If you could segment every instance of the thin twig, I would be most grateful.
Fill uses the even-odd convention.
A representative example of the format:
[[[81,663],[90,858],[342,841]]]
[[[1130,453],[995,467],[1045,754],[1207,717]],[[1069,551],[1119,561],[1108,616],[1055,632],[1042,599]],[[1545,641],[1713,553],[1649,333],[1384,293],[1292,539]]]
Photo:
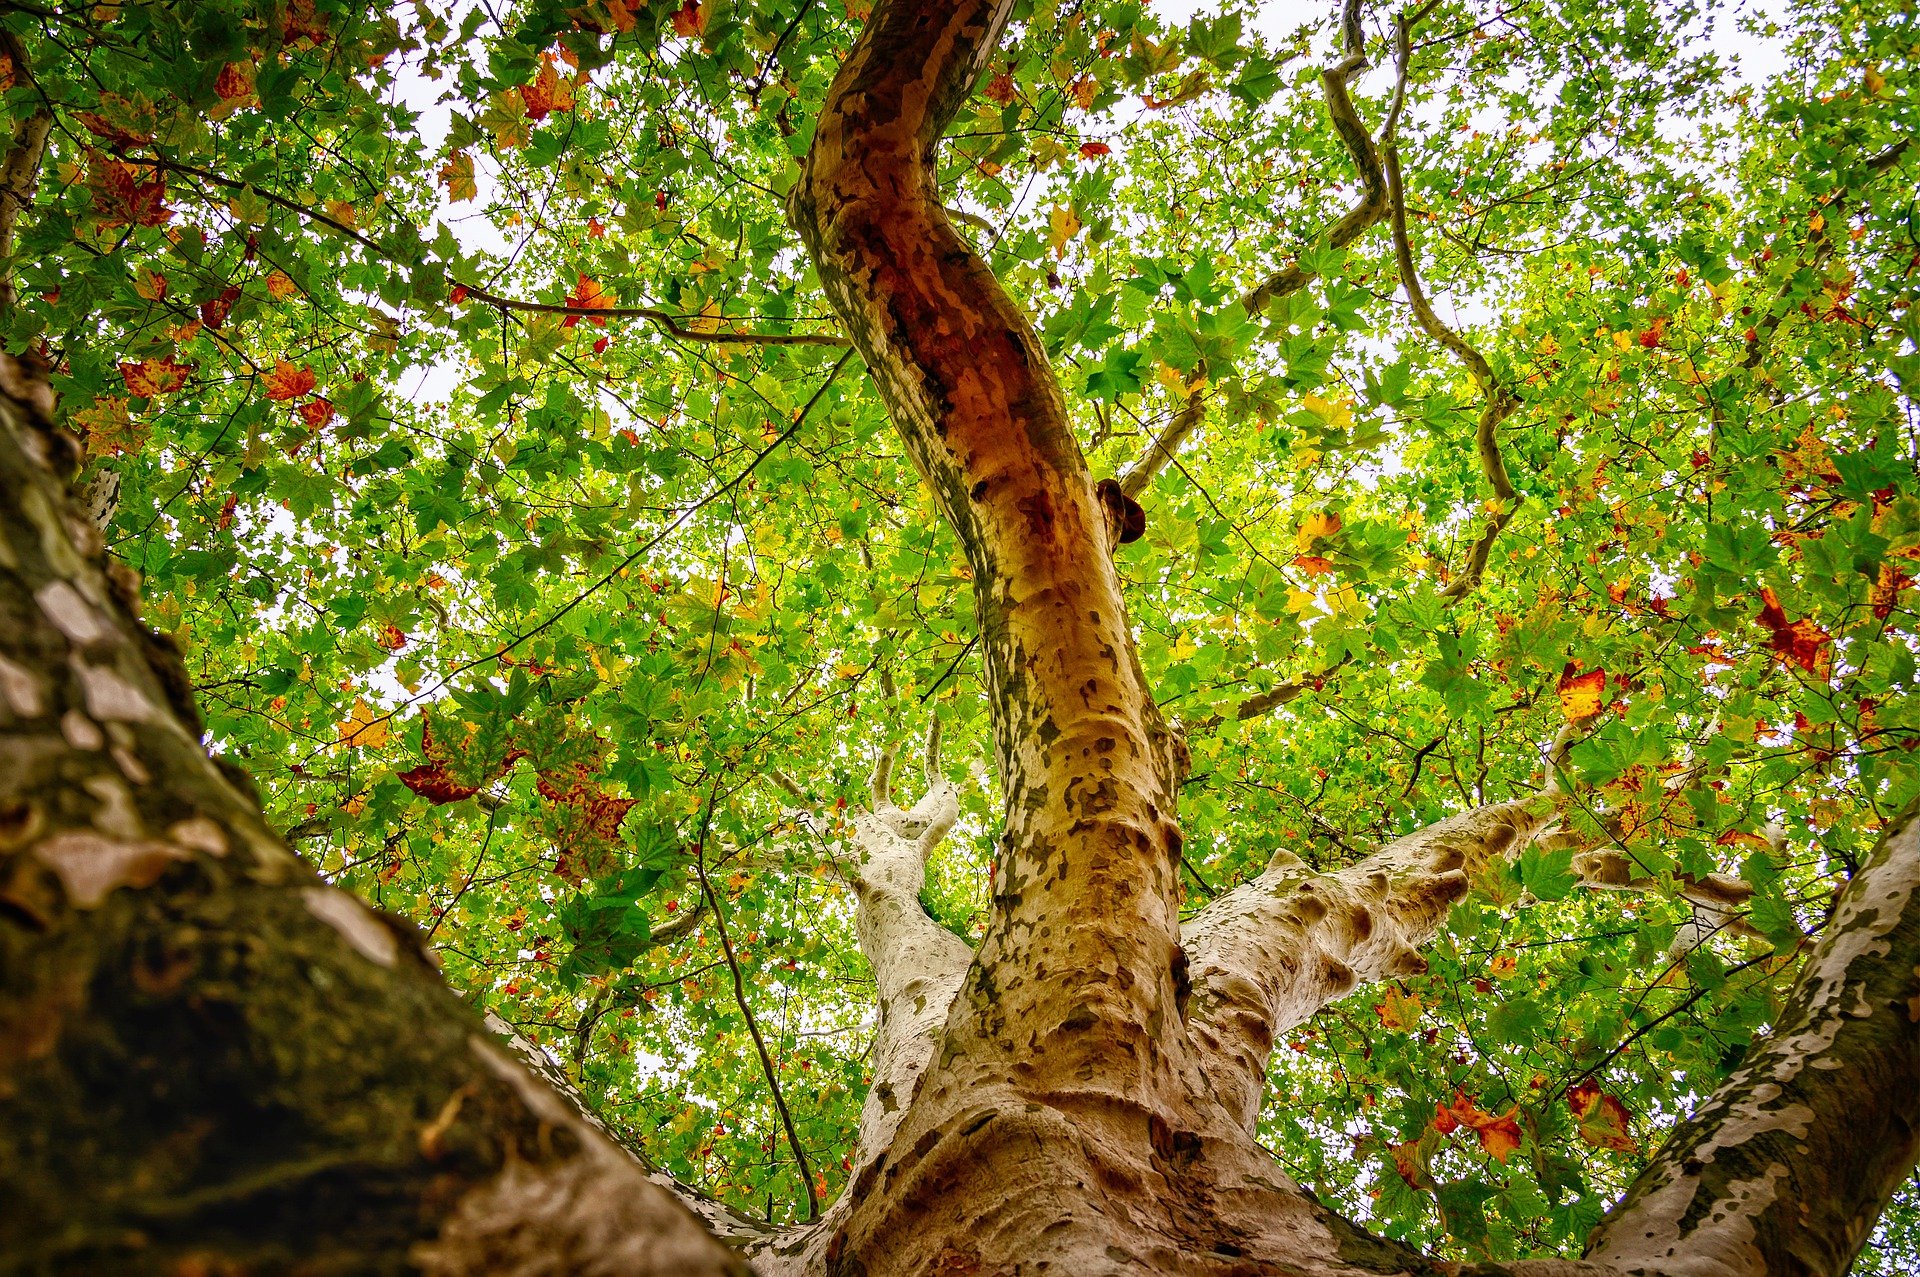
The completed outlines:
[[[743,977],[727,931],[724,914],[705,869],[705,846],[710,831],[718,785],[717,779],[709,794],[695,851],[697,873],[704,897],[713,911],[716,930],[729,968],[736,1002],[743,1015],[753,1041],[806,1193],[809,1207],[808,1223],[820,1217],[819,1198],[808,1163],[778,1081],[777,1074],[746,996]]]

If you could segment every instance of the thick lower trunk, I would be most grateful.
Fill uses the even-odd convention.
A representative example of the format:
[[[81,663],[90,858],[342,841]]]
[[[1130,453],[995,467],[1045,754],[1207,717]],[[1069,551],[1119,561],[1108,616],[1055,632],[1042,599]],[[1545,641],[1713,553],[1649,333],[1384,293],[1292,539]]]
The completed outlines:
[[[177,661],[131,614],[131,589],[102,570],[98,531],[71,506],[57,471],[72,446],[47,426],[44,382],[0,355],[0,607],[0,1202],[0,1269],[39,1272],[300,1271],[318,1273],[738,1273],[745,1267],[637,1164],[525,1071],[442,983],[414,929],[323,883],[264,824],[254,800],[205,753]]]

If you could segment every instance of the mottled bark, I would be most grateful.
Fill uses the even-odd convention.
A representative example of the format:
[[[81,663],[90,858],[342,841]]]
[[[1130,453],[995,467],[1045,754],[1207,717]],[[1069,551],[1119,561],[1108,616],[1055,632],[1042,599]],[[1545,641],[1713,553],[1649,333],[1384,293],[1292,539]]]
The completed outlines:
[[[445,986],[413,928],[323,883],[265,824],[248,788],[206,754],[177,659],[135,619],[130,578],[103,570],[98,530],[71,505],[64,485],[74,446],[48,425],[49,395],[32,369],[0,355],[0,362],[0,674],[0,1202],[0,1254],[9,1270],[44,1272],[298,1271],[317,1273],[739,1273],[745,1268],[636,1163],[520,1067]]]
[[[1263,1097],[1267,1063],[1275,1040],[1330,1002],[1369,982],[1424,973],[1427,964],[1417,951],[1436,933],[1453,903],[1466,894],[1472,877],[1496,857],[1514,853],[1540,829],[1552,803],[1535,800],[1483,806],[1409,835],[1344,869],[1318,874],[1289,852],[1279,852],[1259,877],[1217,898],[1188,924],[1185,943],[1193,966],[1193,1031],[1220,1102],[1250,1131]]]

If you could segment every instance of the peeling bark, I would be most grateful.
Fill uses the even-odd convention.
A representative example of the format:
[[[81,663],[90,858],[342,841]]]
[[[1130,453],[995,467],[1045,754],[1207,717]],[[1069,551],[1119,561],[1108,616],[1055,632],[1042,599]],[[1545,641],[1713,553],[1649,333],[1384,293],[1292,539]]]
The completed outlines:
[[[65,487],[76,449],[47,422],[51,401],[34,369],[0,355],[0,726],[0,1201],[0,1255],[18,1269],[45,1272],[302,1271],[316,1273],[744,1273],[745,1266],[624,1153],[509,1058],[443,983],[414,928],[324,884],[264,823],[255,801],[207,754],[173,651],[137,621],[130,575],[104,571],[98,530],[70,504]]]
[[[1267,1063],[1275,1040],[1326,1005],[1367,983],[1423,973],[1428,965],[1417,951],[1438,930],[1452,904],[1467,893],[1471,877],[1495,858],[1515,853],[1542,827],[1544,802],[1534,800],[1481,807],[1411,834],[1342,870],[1318,875],[1290,852],[1279,851],[1259,877],[1219,897],[1187,925],[1185,942],[1193,965],[1193,1031],[1219,1101],[1250,1131],[1263,1097]]]

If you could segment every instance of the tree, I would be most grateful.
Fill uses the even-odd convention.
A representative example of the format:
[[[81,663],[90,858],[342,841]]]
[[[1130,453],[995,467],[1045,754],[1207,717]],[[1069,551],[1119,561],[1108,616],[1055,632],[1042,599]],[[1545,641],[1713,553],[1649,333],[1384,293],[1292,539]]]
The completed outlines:
[[[1690,7],[1363,9],[1276,43],[1236,9],[1173,28],[1132,4],[530,4],[400,16],[320,2],[128,4],[0,8],[11,141],[0,218],[8,283],[0,427],[0,1255],[17,1271],[795,1272],[1844,1273],[1870,1239],[1898,1264],[1920,1131],[1920,847],[1910,573],[1919,555],[1912,210],[1915,16],[1806,6],[1775,32],[1790,70],[1759,89],[1731,79]],[[494,237],[458,221],[484,195]]]

